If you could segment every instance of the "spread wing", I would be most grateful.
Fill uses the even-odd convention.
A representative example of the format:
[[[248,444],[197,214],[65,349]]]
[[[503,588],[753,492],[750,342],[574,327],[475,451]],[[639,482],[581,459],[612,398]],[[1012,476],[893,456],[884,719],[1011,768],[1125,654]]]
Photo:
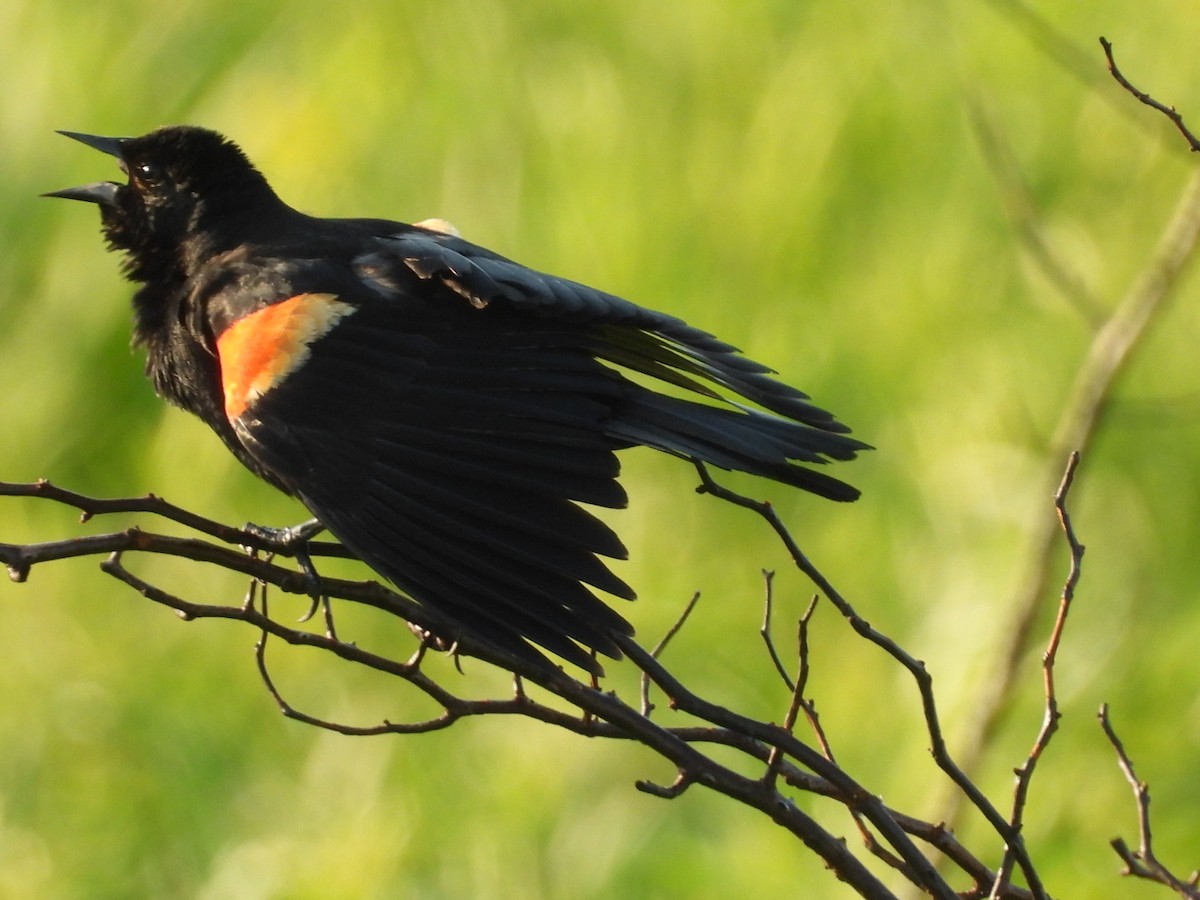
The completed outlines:
[[[854,499],[854,488],[801,464],[851,458],[862,447],[833,417],[716,338],[675,319],[569,281],[541,275],[449,235],[417,229],[381,239],[341,274],[318,262],[288,277],[297,293],[233,322],[217,339],[228,417],[250,456],[299,497],[340,540],[398,588],[450,615],[466,629],[527,659],[544,660],[530,641],[587,670],[599,670],[585,647],[619,658],[613,636],[633,629],[588,588],[632,600],[634,593],[601,560],[626,557],[614,532],[579,504],[618,508],[626,503],[614,451],[638,443],[728,468],[754,472],[838,499]],[[660,395],[632,382],[607,361],[717,401],[723,388],[770,411],[729,402],[725,407]]]
[[[527,313],[584,326],[591,333],[591,348],[599,357],[713,399],[724,400],[713,388],[720,386],[779,415],[834,435],[850,431],[828,412],[813,405],[806,394],[773,378],[771,368],[740,355],[737,348],[675,317],[639,306],[622,298],[570,280],[540,273],[450,234],[414,230],[381,240],[379,249],[356,259],[356,269],[366,282],[385,292],[400,290],[415,275],[425,281],[452,290],[480,310],[496,302]],[[831,457],[855,449],[868,449],[862,442],[833,440],[828,443]]]
[[[608,507],[625,505],[614,449],[625,444],[605,434],[602,424],[621,382],[581,351],[570,332],[504,314],[483,316],[457,299],[398,297],[354,306],[308,346],[304,359],[237,408],[227,405],[237,434],[252,456],[288,486],[341,541],[400,589],[452,616],[471,631],[527,658],[534,653],[525,638],[586,669],[596,665],[579,643],[617,657],[611,634],[633,630],[584,585],[632,600],[634,594],[598,558],[627,556],[616,534],[576,502]],[[323,295],[322,305],[346,302],[335,295]]]
[[[858,490],[807,465],[849,459],[870,446],[848,435],[849,429],[802,392],[774,378],[772,369],[741,355],[737,348],[672,316],[647,309],[612,294],[529,269],[450,234],[413,230],[381,240],[379,249],[356,259],[356,270],[365,283],[386,294],[412,289],[413,277],[456,294],[481,313],[495,307],[537,318],[545,324],[567,324],[592,357],[674,386],[721,405],[663,395],[631,384],[623,401],[613,407],[604,426],[609,435],[724,468],[756,474],[842,502],[858,498]],[[732,399],[729,395],[755,403],[761,410]]]

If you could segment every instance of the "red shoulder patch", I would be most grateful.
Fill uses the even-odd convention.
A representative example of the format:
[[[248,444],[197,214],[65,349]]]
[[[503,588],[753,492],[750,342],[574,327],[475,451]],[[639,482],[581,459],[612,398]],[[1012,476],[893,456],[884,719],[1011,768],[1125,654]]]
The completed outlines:
[[[298,295],[264,308],[237,321],[216,339],[222,379],[226,417],[231,421],[237,419],[253,402],[302,366],[309,356],[311,344],[327,333],[344,317],[354,311],[356,307],[339,300],[334,294],[309,293]]]

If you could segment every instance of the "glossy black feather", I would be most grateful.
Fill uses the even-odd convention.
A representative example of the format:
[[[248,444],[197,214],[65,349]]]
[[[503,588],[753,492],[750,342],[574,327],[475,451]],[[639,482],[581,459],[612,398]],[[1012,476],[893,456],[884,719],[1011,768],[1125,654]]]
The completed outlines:
[[[539,665],[546,661],[533,644],[597,673],[591,651],[620,656],[614,635],[633,633],[630,624],[590,590],[632,600],[634,593],[603,561],[627,556],[616,533],[582,505],[624,507],[616,451],[639,444],[719,467],[756,474],[836,500],[855,500],[858,491],[812,466],[852,458],[865,446],[825,410],[720,339],[674,318],[578,283],[540,273],[437,229],[372,219],[318,219],[284,205],[236,146],[207,130],[178,127],[127,140],[74,136],[120,158],[131,179],[58,192],[99,204],[108,242],[126,254],[126,274],[137,284],[135,337],[148,351],[147,369],[161,395],[206,420],[245,465],[301,500],[346,546],[404,591],[449,615],[466,631]],[[252,314],[304,293],[326,296],[350,312],[312,338],[299,364],[227,416],[218,338]],[[659,380],[672,394],[649,390],[626,373]]]

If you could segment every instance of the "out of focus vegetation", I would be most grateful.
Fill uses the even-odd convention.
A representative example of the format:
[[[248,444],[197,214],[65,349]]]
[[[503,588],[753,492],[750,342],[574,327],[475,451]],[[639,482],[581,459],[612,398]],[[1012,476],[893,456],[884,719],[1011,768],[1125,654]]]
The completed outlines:
[[[879,450],[840,471],[865,491],[851,508],[771,490],[802,544],[867,617],[931,666],[952,748],[991,672],[1035,519],[1053,514],[1042,485],[1048,441],[1090,334],[1089,321],[1029,256],[1009,212],[1016,190],[983,153],[979,121],[1024,184],[1044,237],[1104,309],[1137,277],[1196,161],[1167,122],[1121,93],[1105,72],[1097,36],[1109,36],[1129,77],[1200,124],[1200,23],[1190,2],[1061,2],[1043,13],[1062,45],[1008,1],[558,3],[547,0],[322,3],[0,0],[0,423],[0,480],[50,479],[75,489],[114,495],[154,492],[228,522],[294,523],[303,512],[241,470],[200,424],[156,401],[128,347],[128,289],[98,240],[95,210],[38,197],[39,192],[117,175],[110,160],[54,135],[54,128],[127,135],[178,121],[210,126],[235,137],[293,205],[322,214],[451,219],[469,238],[523,261],[674,312],[741,345],[833,409]],[[36,568],[27,586],[0,586],[0,897],[319,897],[570,898],[838,896],[839,885],[776,826],[697,788],[671,803],[636,793],[635,778],[671,779],[642,749],[584,741],[527,721],[475,721],[417,738],[344,739],[281,719],[257,679],[247,630],[210,622],[186,626],[83,563]],[[1093,715],[1103,699],[1153,791],[1158,854],[1181,871],[1200,865],[1200,554],[1200,306],[1188,281],[1138,352],[1075,486],[1075,523],[1089,555],[1058,665],[1064,724],[1034,779],[1025,835],[1050,890],[1061,896],[1166,896],[1161,888],[1119,881],[1109,838],[1134,834],[1133,804]],[[660,634],[695,588],[704,592],[696,618],[669,652],[691,684],[754,716],[781,718],[787,702],[757,641],[762,567],[785,568],[779,546],[751,516],[694,495],[691,467],[642,451],[625,458],[632,508],[614,517],[634,556],[622,571],[643,597],[630,614],[646,639]],[[911,683],[823,607],[815,624],[812,688],[841,763],[893,805],[930,816],[940,790]],[[401,688],[300,653],[279,655],[277,677],[294,702],[313,712],[365,724],[419,714]],[[1042,714],[1036,653],[980,776],[1002,806]],[[80,534],[69,511],[11,499],[0,504],[2,542]],[[141,563],[196,599],[231,602],[245,585],[192,568]],[[810,588],[790,572],[777,581],[783,623],[803,606]],[[828,825],[856,840],[840,809],[806,801]]]

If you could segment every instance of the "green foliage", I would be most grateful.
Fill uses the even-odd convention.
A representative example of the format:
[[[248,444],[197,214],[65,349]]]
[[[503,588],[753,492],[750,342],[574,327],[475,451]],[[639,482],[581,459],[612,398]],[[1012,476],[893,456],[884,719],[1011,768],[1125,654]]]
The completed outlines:
[[[131,135],[174,121],[207,125],[235,137],[294,206],[328,215],[445,216],[472,239],[526,262],[676,313],[741,345],[833,409],[879,450],[841,471],[865,492],[853,508],[772,492],[805,549],[869,619],[930,664],[953,748],[990,674],[1034,518],[1053,514],[1040,488],[1048,440],[1089,337],[1089,326],[1024,250],[972,124],[971,106],[984,111],[1025,179],[1048,241],[1108,309],[1140,271],[1193,164],[1169,124],[1119,91],[1104,71],[1097,35],[1109,36],[1129,77],[1200,124],[1198,21],[1189,3],[1060,3],[1046,16],[1081,55],[1082,70],[1061,65],[1002,3],[560,3],[547,0],[325,3],[1,0],[0,365],[0,480],[50,478],[74,489],[116,495],[152,491],[217,518],[290,524],[303,513],[240,470],[201,425],[158,405],[127,346],[129,292],[98,240],[93,211],[36,197],[42,191],[114,176],[108,161],[54,136],[54,128]],[[28,585],[0,587],[0,897],[573,897],[838,896],[838,885],[776,826],[697,788],[671,804],[633,791],[635,778],[671,779],[638,747],[589,742],[525,721],[477,721],[426,737],[345,739],[281,720],[256,679],[248,631],[179,622],[82,564],[36,568]],[[1073,510],[1089,555],[1058,666],[1065,720],[1034,781],[1026,835],[1052,893],[1109,897],[1143,888],[1119,883],[1108,838],[1134,834],[1133,806],[1093,716],[1103,699],[1154,793],[1159,856],[1183,870],[1195,866],[1196,763],[1200,759],[1197,426],[1197,307],[1188,281],[1118,387],[1104,432],[1081,468]],[[744,514],[693,494],[694,474],[680,462],[634,451],[625,461],[633,508],[614,517],[634,556],[622,571],[643,597],[630,614],[645,639],[661,634],[695,588],[705,596],[671,656],[693,685],[747,714],[781,719],[786,703],[757,640],[762,567],[779,569],[780,641],[809,594],[765,529]],[[928,816],[941,792],[911,684],[824,607],[815,626],[813,690],[841,762],[892,804]],[[365,724],[414,716],[414,700],[399,688],[304,654],[279,655],[281,687],[304,710]],[[1040,675],[1032,655],[981,780],[1001,805],[1040,720]],[[69,512],[10,500],[2,503],[0,541],[79,534]],[[245,585],[157,562],[150,569],[206,600],[231,602]],[[803,798],[826,825],[857,840],[837,809]]]

